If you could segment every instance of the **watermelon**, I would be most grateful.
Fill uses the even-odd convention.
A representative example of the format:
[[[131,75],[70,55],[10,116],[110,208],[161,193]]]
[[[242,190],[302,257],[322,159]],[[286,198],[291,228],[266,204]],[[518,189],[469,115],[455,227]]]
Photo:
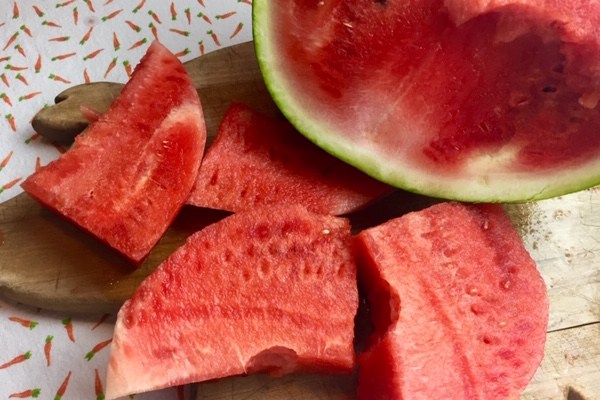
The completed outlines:
[[[263,372],[280,375],[296,371],[339,373],[351,372],[354,367],[354,318],[358,305],[356,268],[351,249],[350,225],[347,219],[312,213],[297,205],[278,205],[258,208],[233,214],[195,233],[148,277],[140,285],[118,313],[108,365],[106,395],[108,399],[161,388],[246,373]]]
[[[239,103],[234,103],[226,113],[215,139],[204,158],[188,203],[193,205],[235,212],[262,205],[286,203],[303,205],[313,212],[336,215],[349,213],[392,191],[391,187],[380,182],[326,153],[299,134],[287,121],[267,117]]]
[[[432,196],[468,201],[501,202],[542,199],[600,184],[600,2],[583,0],[407,0],[384,0],[286,1],[255,0],[253,4],[253,30],[259,64],[269,90],[281,110],[297,129],[321,147],[372,176],[398,187]]]
[[[160,238],[187,199],[197,174],[206,141],[206,131],[199,97],[187,72],[176,56],[158,42],[153,42],[127,83],[108,111],[78,136],[73,146],[57,160],[42,168],[27,179],[21,186],[34,198],[106,243],[137,264],[143,260]]]
[[[356,237],[360,281],[369,299],[374,329],[366,351],[359,356],[358,399],[452,399],[485,400],[516,399],[527,385],[542,360],[548,319],[549,305],[545,284],[502,207],[498,205],[466,205],[458,203],[442,203],[420,211],[410,213],[379,226],[362,231]]]

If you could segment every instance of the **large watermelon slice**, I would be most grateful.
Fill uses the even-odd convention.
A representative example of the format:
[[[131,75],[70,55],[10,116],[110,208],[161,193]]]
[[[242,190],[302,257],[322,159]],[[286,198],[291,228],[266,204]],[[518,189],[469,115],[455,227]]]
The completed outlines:
[[[158,42],[153,42],[121,93],[107,112],[78,137],[72,147],[58,159],[32,175],[23,184],[24,190],[42,203],[96,236],[138,264],[152,249],[186,200],[193,185],[204,149],[206,136],[203,114],[198,95],[184,67],[176,57]]]
[[[456,199],[492,202],[539,199],[585,188],[600,182],[600,2],[584,0],[557,1],[553,0],[381,0],[285,1],[255,0],[253,10],[256,51],[266,83],[279,107],[300,132],[331,153],[389,184],[430,195]]]
[[[358,305],[356,269],[351,250],[350,226],[346,219],[310,213],[300,206],[281,205],[258,208],[234,214],[196,233],[143,282],[118,313],[108,368],[106,393],[107,399],[187,383],[240,374],[265,371],[275,374],[283,374],[296,371],[351,372],[354,365],[354,318]]]
[[[418,212],[414,212],[358,234],[356,240],[359,263],[359,276],[370,300],[375,331],[369,348],[359,358],[359,399],[451,399],[482,400],[516,399],[528,383],[541,362],[545,343],[549,306],[545,284],[503,209],[498,205],[466,205],[451,203],[442,203]]]
[[[234,212],[262,205],[287,203],[303,205],[313,212],[336,215],[349,213],[392,191],[391,187],[374,179],[323,151],[298,133],[287,121],[270,118],[254,111],[245,105],[235,103],[230,107],[221,124],[216,138],[204,158],[188,203],[197,206],[225,210]]]

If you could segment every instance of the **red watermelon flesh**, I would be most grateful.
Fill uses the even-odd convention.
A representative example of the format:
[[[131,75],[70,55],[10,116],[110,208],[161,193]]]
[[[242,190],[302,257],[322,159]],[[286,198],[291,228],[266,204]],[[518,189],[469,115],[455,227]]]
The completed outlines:
[[[352,254],[349,222],[343,218],[314,214],[299,206],[280,205],[254,209],[234,214],[196,233],[143,282],[118,313],[108,369],[106,394],[108,399],[171,386],[240,374],[265,371],[276,375],[297,371],[352,372],[354,364],[354,318],[358,305],[355,263]]]
[[[359,357],[359,399],[447,399],[473,399],[489,400],[518,398],[531,379],[543,356],[549,308],[545,284],[501,205],[464,205],[457,203],[443,203],[418,212],[411,213],[360,233],[355,237],[359,256],[359,276],[365,287],[373,312],[372,317],[375,329],[366,352]]]
[[[372,175],[397,186],[444,197],[483,201],[506,201],[527,198],[542,198],[600,182],[600,111],[600,2],[584,0],[509,0],[487,1],[445,0],[375,1],[371,0],[297,1],[281,6],[265,1],[259,2],[256,13],[269,15],[267,27],[257,26],[257,40],[267,53],[277,54],[277,63],[264,65],[266,78],[283,111],[298,128],[321,146]]]
[[[42,203],[97,237],[136,263],[141,262],[160,238],[187,198],[194,182],[204,149],[206,134],[201,104],[192,82],[180,61],[158,42],[153,42],[121,93],[108,110],[82,134],[78,136],[73,146],[57,160],[36,172],[23,183],[24,190]]]
[[[328,154],[303,137],[286,121],[267,117],[239,103],[235,103],[229,109],[222,122],[217,136],[204,158],[193,190],[187,202],[193,205],[235,212],[261,205],[286,203],[302,205],[315,212],[336,215],[349,213],[392,191],[391,187],[372,178]]]

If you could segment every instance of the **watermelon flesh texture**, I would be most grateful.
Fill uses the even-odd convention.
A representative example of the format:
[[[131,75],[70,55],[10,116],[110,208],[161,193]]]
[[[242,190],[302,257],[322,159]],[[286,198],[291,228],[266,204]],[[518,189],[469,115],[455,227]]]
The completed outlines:
[[[254,6],[254,31],[259,61],[268,86],[281,109],[297,128],[320,146],[379,179],[396,186],[430,195],[456,199],[484,201],[510,201],[544,198],[600,184],[600,107],[600,3],[581,0],[567,1],[504,1],[426,0],[397,1],[343,0],[281,3],[257,0]]]
[[[374,200],[392,192],[391,187],[376,180],[328,154],[303,137],[286,121],[267,117],[242,104],[234,103],[227,112],[221,124],[216,138],[204,158],[188,203],[193,205],[236,212],[257,206],[273,204],[299,204],[317,213],[337,215],[346,214],[361,208]]]
[[[106,243],[136,263],[140,263],[155,245],[187,199],[198,171],[206,140],[206,132],[201,104],[192,82],[180,61],[160,43],[154,42],[109,110],[77,138],[73,146],[58,159],[30,176],[22,186],[31,196]]]
[[[143,282],[118,313],[108,368],[106,393],[107,399],[188,383],[254,372],[267,372],[277,375],[298,371],[341,373],[352,372],[354,365],[354,318],[358,305],[355,263],[352,254],[349,222],[343,218],[314,214],[299,206],[280,205],[254,209],[234,214],[196,233]]]
[[[465,205],[457,203],[443,203],[418,212],[411,213],[360,233],[356,237],[360,281],[364,286],[371,306],[374,329],[366,352],[359,356],[358,399],[480,399],[485,400],[516,399],[528,384],[543,356],[549,308],[545,284],[503,209],[498,205]]]

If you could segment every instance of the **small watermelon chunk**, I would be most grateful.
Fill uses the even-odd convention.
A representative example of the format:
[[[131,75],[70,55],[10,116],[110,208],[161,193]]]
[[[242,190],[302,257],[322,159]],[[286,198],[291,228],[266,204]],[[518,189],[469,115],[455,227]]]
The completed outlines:
[[[524,201],[560,195],[600,184],[600,2],[583,0],[385,0],[280,1],[260,0],[253,1],[254,40],[260,67],[269,90],[281,110],[300,132],[334,155],[390,185],[432,196],[465,201],[488,202]]]
[[[335,215],[347,214],[358,209],[392,191],[391,187],[372,178],[326,153],[299,134],[287,121],[267,117],[239,103],[234,103],[224,117],[216,138],[204,158],[193,190],[187,202],[192,205],[236,212],[257,206],[282,203],[302,205],[314,212]]]
[[[136,263],[141,262],[157,242],[186,200],[196,177],[206,141],[206,131],[199,97],[187,72],[176,56],[158,42],[154,42],[109,110],[77,137],[73,146],[58,159],[33,174],[22,185],[25,191],[43,204],[97,237]]]
[[[367,351],[359,356],[359,399],[438,399],[493,400],[518,398],[531,379],[543,356],[549,308],[546,287],[536,267],[503,209],[498,205],[464,205],[456,203],[442,203],[418,212],[411,213],[360,233],[355,237],[359,259],[359,275],[371,305],[374,328]]]
[[[355,262],[351,250],[350,222],[343,218],[314,214],[299,206],[280,205],[260,208],[234,214],[194,234],[144,281],[119,311],[114,333],[108,369],[106,394],[108,399],[188,383],[241,374],[265,371],[277,375],[298,371],[343,373],[352,371],[354,364],[354,318],[358,305]]]

